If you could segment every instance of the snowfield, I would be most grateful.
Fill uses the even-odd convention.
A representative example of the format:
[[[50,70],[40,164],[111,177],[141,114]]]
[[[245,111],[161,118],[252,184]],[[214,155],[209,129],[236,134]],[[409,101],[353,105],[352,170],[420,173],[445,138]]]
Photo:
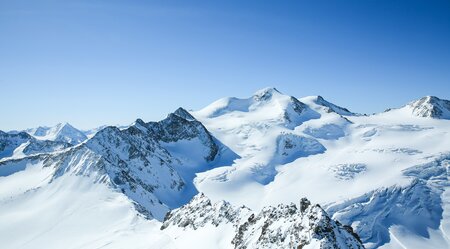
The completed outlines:
[[[297,247],[312,248],[450,248],[450,101],[428,96],[399,108],[372,115],[357,114],[329,102],[319,96],[297,98],[283,94],[274,88],[265,88],[246,99],[230,98],[221,99],[202,109],[190,113],[181,108],[159,122],[144,122],[139,119],[127,128],[105,127],[87,137],[66,125],[24,132],[0,133],[0,236],[2,248],[279,248]]]

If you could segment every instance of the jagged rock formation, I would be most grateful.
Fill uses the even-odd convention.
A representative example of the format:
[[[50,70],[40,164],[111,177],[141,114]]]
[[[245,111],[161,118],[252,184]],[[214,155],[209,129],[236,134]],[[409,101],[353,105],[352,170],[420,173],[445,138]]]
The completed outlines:
[[[283,133],[278,136],[277,141],[277,157],[273,163],[281,163],[283,164],[291,162],[299,158],[317,154],[325,152],[326,148],[319,142],[315,139],[297,135],[293,134],[289,134]]]
[[[71,144],[65,142],[44,140],[39,140],[24,132],[20,132],[15,134],[11,134],[0,131],[0,159],[13,156],[17,157],[21,157],[41,153],[47,153],[56,151],[61,150],[67,148],[71,146]]]
[[[201,122],[198,121],[185,110],[183,108],[179,108],[173,113],[169,114],[167,118],[159,122],[150,122],[146,124],[142,123],[140,119],[135,123],[148,129],[149,134],[152,134],[156,140],[166,143],[173,143],[182,140],[189,140],[198,139],[202,145],[204,145],[207,150],[204,159],[209,162],[214,160],[219,151],[219,148],[212,136],[206,129]]]
[[[181,107],[162,121],[145,123],[139,119],[129,128],[121,130],[116,127],[106,127],[86,142],[62,152],[51,154],[42,154],[35,160],[43,162],[43,167],[51,167],[56,170],[51,179],[55,179],[66,174],[89,176],[96,182],[106,183],[120,190],[130,198],[136,205],[138,210],[146,216],[161,219],[169,209],[181,205],[183,200],[195,191],[185,191],[186,183],[182,176],[185,170],[195,170],[198,163],[206,165],[214,161],[225,148],[215,140],[205,127]],[[187,147],[194,152],[192,158],[187,158],[179,156],[178,152],[182,151]],[[20,160],[3,162],[0,167],[14,168],[15,164],[21,164]],[[26,132],[19,135],[9,135],[31,137]],[[198,155],[197,159],[194,155]]]
[[[412,102],[407,105],[407,106],[411,111],[413,115],[420,117],[427,117],[443,119],[450,119],[450,101],[448,100],[441,99],[437,97],[433,96],[427,96]]]
[[[174,226],[196,230],[198,228],[203,227],[207,224],[212,224],[216,227],[224,223],[239,223],[242,217],[247,217],[252,211],[244,206],[239,208],[235,208],[229,203],[225,201],[221,201],[213,204],[209,198],[202,193],[199,193],[187,204],[175,210],[168,212],[165,218],[161,229],[164,229],[170,226]]]
[[[35,129],[32,136],[25,133],[0,134],[0,158],[0,232],[5,235],[1,245],[8,248],[35,248],[58,241],[82,246],[121,248],[125,245],[134,248],[148,247],[161,248],[361,248],[363,243],[366,248],[449,248],[450,214],[450,192],[448,186],[450,135],[446,118],[448,101],[427,97],[399,109],[375,115],[359,115],[328,102],[318,95],[297,99],[272,88],[265,88],[246,99],[226,98],[192,114],[180,108],[159,122],[145,122],[139,119],[128,127],[108,127],[92,130],[89,139],[75,145],[64,142],[49,141],[50,134],[46,128]],[[76,243],[59,232],[77,227]],[[143,243],[115,243],[126,237]],[[195,196],[198,190],[215,200],[228,200],[214,203],[204,195]],[[298,202],[298,196],[308,196],[316,205],[304,198],[296,205],[287,203]],[[100,230],[109,230],[102,236]],[[101,219],[103,212],[110,213]]]
[[[161,229],[169,229],[200,230],[210,223],[216,227],[230,223],[235,229],[235,234],[230,240],[230,248],[303,248],[311,244],[318,248],[364,248],[357,235],[352,231],[351,227],[345,227],[330,218],[324,210],[318,205],[313,205],[305,198],[301,199],[299,207],[295,204],[285,205],[281,204],[276,207],[267,207],[258,212],[253,212],[249,209],[245,207],[235,208],[228,203],[223,201],[214,204],[203,194],[199,194],[188,204],[167,214]]]

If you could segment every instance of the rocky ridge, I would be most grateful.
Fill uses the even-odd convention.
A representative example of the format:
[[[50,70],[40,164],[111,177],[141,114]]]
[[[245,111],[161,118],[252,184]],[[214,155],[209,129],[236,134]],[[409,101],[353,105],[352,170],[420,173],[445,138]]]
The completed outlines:
[[[308,245],[312,245],[316,248],[364,248],[359,238],[353,231],[351,227],[342,225],[338,222],[331,219],[325,211],[318,205],[312,205],[306,198],[302,198],[297,206],[292,203],[288,205],[281,204],[276,207],[265,207],[259,212],[254,212],[244,206],[235,208],[229,202],[221,201],[213,204],[210,199],[202,193],[192,199],[190,203],[178,209],[173,210],[166,215],[161,230],[167,229],[200,230],[209,225],[217,227],[226,224],[231,224],[235,230],[234,237],[230,239],[230,247],[239,248],[307,248]]]

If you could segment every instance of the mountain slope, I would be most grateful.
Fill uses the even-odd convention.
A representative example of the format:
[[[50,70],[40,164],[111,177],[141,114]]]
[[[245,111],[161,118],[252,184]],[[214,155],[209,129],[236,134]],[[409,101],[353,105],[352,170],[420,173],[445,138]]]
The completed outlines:
[[[67,148],[72,145],[64,142],[45,140],[39,140],[24,132],[22,132],[15,134],[11,134],[0,131],[0,160],[7,157],[16,158],[41,153],[47,153],[60,150]]]
[[[211,132],[225,144],[234,150],[241,158],[227,168],[222,168],[202,174],[196,179],[197,186],[204,189],[211,198],[222,195],[227,196],[226,200],[235,200],[239,199],[242,204],[248,195],[264,192],[265,185],[269,185],[275,178],[277,174],[277,167],[304,157],[310,157],[324,153],[328,149],[323,145],[329,140],[335,140],[345,135],[345,129],[350,123],[346,118],[324,106],[325,100],[317,104],[315,99],[307,98],[305,102],[299,100],[294,97],[283,94],[273,88],[266,88],[255,93],[252,97],[245,99],[226,98],[215,102],[201,110],[193,113]],[[255,208],[262,205],[255,203],[250,203],[258,199],[252,199],[245,203]],[[236,194],[233,188],[239,185],[242,192]],[[242,105],[236,107],[235,102],[246,103],[246,107],[242,109]],[[209,191],[215,190],[214,195]]]
[[[426,96],[411,102],[404,106],[400,108],[394,109],[389,109],[385,112],[389,116],[410,116],[424,118],[445,119],[450,120],[450,101],[433,96]]]
[[[93,137],[84,143],[66,150],[50,154],[43,154],[30,158],[26,158],[19,160],[9,160],[0,163],[0,168],[4,176],[15,173],[14,169],[23,169],[32,165],[39,165],[41,169],[48,168],[53,169],[51,181],[67,174],[85,176],[90,177],[93,182],[106,184],[111,187],[119,189],[133,201],[140,212],[150,217],[162,219],[169,208],[177,207],[189,200],[196,192],[191,179],[195,173],[213,166],[220,159],[226,161],[228,156],[231,161],[235,155],[211,136],[201,123],[194,119],[183,109],[178,109],[175,113],[169,114],[167,118],[159,122],[153,122],[145,123],[141,120],[137,120],[135,124],[124,130],[120,130],[115,127],[108,127],[100,131]],[[189,157],[181,157],[178,153],[187,147],[193,148],[198,152]]]
[[[440,99],[434,96],[427,96],[422,98],[407,105],[411,110],[413,115],[421,117],[427,117],[445,119],[450,119],[450,101],[446,100]]]
[[[331,103],[318,95],[298,99],[267,87],[244,99],[224,98],[198,111],[190,113],[181,108],[160,121],[146,123],[139,119],[127,128],[106,127],[84,142],[74,146],[42,153],[4,158],[0,161],[0,234],[6,234],[1,244],[7,248],[59,248],[63,245],[68,248],[188,248],[283,248],[292,245],[308,248],[361,248],[356,232],[366,248],[448,248],[450,244],[450,210],[449,171],[450,125],[443,108],[445,101],[427,97],[399,109],[372,115],[360,115]],[[11,148],[27,144],[21,140],[3,148]],[[305,200],[294,206],[302,195],[307,197],[314,205]],[[440,107],[443,115],[435,115],[434,107]],[[416,111],[427,107],[429,112]]]
[[[28,133],[38,139],[43,140],[47,140],[63,142],[69,143],[73,145],[79,144],[87,139],[87,136],[82,132],[71,125],[67,123],[60,123],[52,127],[40,127],[24,130]]]
[[[354,235],[350,227],[344,227],[339,223],[332,220],[320,206],[311,204],[306,198],[302,199],[299,207],[292,203],[288,205],[279,205],[275,207],[266,207],[257,214],[244,206],[237,208],[222,200],[214,204],[203,194],[199,194],[188,204],[167,214],[161,229],[168,230],[172,234],[176,234],[179,244],[193,243],[183,236],[187,230],[196,237],[206,233],[218,232],[225,227],[232,228],[233,232],[226,234],[222,234],[222,240],[228,240],[230,244],[224,247],[229,249],[232,243],[234,248],[337,248],[341,249],[348,248],[364,248],[359,239]],[[196,247],[208,248],[210,242],[206,239],[202,241],[196,241]],[[218,247],[214,245],[214,241],[211,246]]]
[[[326,101],[316,96],[306,97],[297,100],[314,113],[293,126],[286,125],[286,120],[280,119],[287,105],[277,105],[275,100],[291,98],[277,91],[264,101],[272,101],[267,107],[261,103],[251,110],[245,111],[228,106],[227,111],[216,115],[206,115],[215,103],[193,114],[217,137],[242,157],[232,165],[201,173],[195,180],[197,188],[214,200],[226,199],[234,205],[245,205],[255,210],[259,210],[268,205],[276,206],[281,203],[295,202],[299,196],[306,196],[313,202],[318,203],[345,223],[351,223],[368,248],[388,247],[407,243],[408,248],[444,248],[448,245],[449,229],[440,227],[448,223],[445,204],[449,202],[446,191],[448,184],[448,172],[440,176],[445,181],[436,186],[436,180],[428,181],[421,180],[420,176],[405,173],[409,169],[438,160],[450,150],[450,125],[443,115],[432,119],[419,117],[405,109],[367,116],[354,114]],[[406,222],[414,216],[415,212],[421,212],[419,222]],[[347,208],[366,207],[362,212],[342,211]],[[399,200],[405,201],[399,205],[410,206],[410,210],[397,207]],[[396,217],[380,219],[393,213],[399,213]],[[384,210],[377,216],[377,208]],[[304,146],[308,146],[306,151],[316,151],[304,153]],[[376,197],[380,195],[393,195],[390,197]],[[369,199],[375,201],[366,206]],[[414,201],[418,201],[421,205],[413,205]],[[257,115],[260,107],[262,114]],[[412,198],[407,195],[418,195]],[[322,150],[312,149],[324,147]],[[435,166],[435,170],[442,171]]]

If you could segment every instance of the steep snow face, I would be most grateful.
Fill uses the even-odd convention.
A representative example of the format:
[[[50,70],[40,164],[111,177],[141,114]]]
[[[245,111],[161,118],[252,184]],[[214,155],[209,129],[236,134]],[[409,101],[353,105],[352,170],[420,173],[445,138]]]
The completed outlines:
[[[213,103],[202,110],[191,113],[199,120],[223,143],[233,149],[241,158],[235,161],[231,167],[225,167],[200,174],[196,179],[196,184],[214,199],[216,195],[224,195],[232,201],[239,200],[255,208],[259,206],[259,200],[246,198],[246,196],[258,193],[263,194],[265,186],[271,184],[277,175],[279,166],[296,160],[300,158],[307,158],[324,153],[327,149],[324,143],[330,143],[326,140],[337,140],[345,135],[345,131],[350,122],[341,115],[330,111],[329,107],[318,104],[310,98],[305,99],[311,104],[307,104],[291,96],[285,95],[273,88],[267,88],[256,92],[252,97],[245,99],[226,98]],[[241,190],[236,194],[236,186]],[[208,191],[215,191],[214,195]]]
[[[410,116],[423,118],[423,117],[427,118],[442,119],[450,119],[450,101],[433,96],[426,96],[418,100],[413,101],[401,108],[395,109],[389,109],[383,114],[388,118],[399,116],[410,117]]]
[[[304,104],[293,97],[282,94],[274,88],[267,88],[258,91],[251,97],[246,99],[230,98],[224,98],[217,101],[199,111],[194,112],[194,116],[203,118],[212,118],[225,117],[246,123],[262,121],[275,124],[279,124],[288,127],[294,127],[303,121],[312,118],[317,118],[319,115],[311,110]]]
[[[370,116],[355,114],[316,96],[297,99],[269,87],[246,99],[226,98],[192,114],[180,108],[160,122],[145,122],[139,120],[127,128],[108,127],[100,130],[90,139],[80,144],[48,153],[21,154],[29,142],[16,138],[18,142],[2,144],[11,157],[0,159],[0,234],[7,236],[1,243],[6,248],[64,247],[71,248],[149,248],[284,248],[293,245],[305,248],[357,248],[361,246],[351,229],[359,235],[366,248],[450,248],[450,201],[449,174],[450,122],[443,117],[425,118],[416,116],[410,106]],[[300,195],[321,206],[311,205],[305,199],[297,206]],[[173,210],[164,222],[160,222],[169,210]],[[207,194],[195,196],[198,190]]]
[[[347,108],[341,107],[329,102],[326,100],[321,96],[311,96],[309,97],[305,97],[305,98],[301,100],[306,102],[304,103],[312,102],[317,105],[322,106],[326,112],[332,112],[345,116],[350,116],[359,115],[349,111]]]
[[[74,145],[78,144],[86,140],[87,136],[84,133],[67,123],[60,123],[55,126],[51,127],[40,127],[26,130],[26,132],[38,139],[43,140],[49,140],[54,141],[65,142]]]
[[[27,133],[9,134],[2,131],[0,131],[0,159],[5,157],[9,157],[13,156],[14,152],[14,150],[18,148],[21,144],[28,142],[31,138]]]
[[[334,217],[343,222],[353,225],[363,241],[365,241],[368,248],[376,248],[395,240],[401,240],[403,245],[407,248],[450,248],[450,242],[446,239],[448,232],[448,221],[443,220],[444,208],[443,203],[448,202],[443,194],[449,186],[448,177],[450,166],[450,153],[431,162],[406,169],[402,173],[411,179],[410,183],[404,186],[396,185],[375,190],[353,199],[344,201],[339,204],[328,207],[329,212],[334,213]],[[411,240],[406,238],[409,233],[418,240]],[[394,226],[401,229],[388,229]]]
[[[411,110],[413,115],[420,117],[428,117],[444,119],[450,119],[450,101],[446,100],[440,99],[434,96],[427,96],[422,98],[407,105]]]
[[[210,162],[214,160],[218,154],[219,150],[219,147],[216,143],[211,135],[202,124],[198,121],[185,110],[181,108],[179,108],[165,119],[159,122],[152,122],[143,125],[153,133],[156,139],[165,143],[166,146],[170,148],[169,150],[173,153],[183,154],[186,155],[186,152],[191,151],[195,153],[188,156],[192,161],[205,161]],[[187,142],[185,144],[173,146],[172,145],[181,141],[182,140]],[[203,149],[197,154],[192,148]],[[194,144],[202,144],[204,148],[200,148]]]
[[[447,248],[449,235],[448,196],[448,172],[435,165],[430,167],[445,174],[430,180],[423,180],[421,176],[405,172],[420,165],[431,163],[449,152],[450,144],[450,123],[443,118],[424,118],[413,115],[409,107],[369,116],[354,114],[323,100],[315,95],[299,99],[310,113],[314,113],[293,126],[286,125],[285,120],[269,118],[269,110],[273,111],[270,117],[276,117],[283,113],[274,102],[257,108],[268,108],[256,116],[258,109],[241,108],[237,110],[229,107],[218,115],[205,115],[206,111],[214,109],[215,103],[193,114],[219,139],[238,153],[241,158],[228,167],[222,167],[198,174],[195,183],[198,189],[206,194],[213,200],[225,199],[234,205],[245,205],[255,210],[261,210],[264,206],[295,202],[299,196],[305,196],[324,207],[339,220],[352,225],[356,232],[361,234],[362,240],[368,248],[395,248],[405,244],[409,248]],[[288,99],[278,92],[263,98],[265,102],[280,98]],[[444,179],[445,184],[436,182],[438,178]],[[411,221],[418,217],[417,223]]]
[[[44,168],[55,169],[50,179],[54,180],[67,174],[72,175],[87,176],[95,183],[102,183],[119,190],[134,201],[136,208],[144,215],[158,219],[162,219],[168,210],[179,206],[187,202],[197,192],[191,181],[196,173],[213,167],[220,159],[226,161],[228,157],[237,156],[217,141],[209,133],[204,126],[183,109],[178,109],[175,113],[169,114],[167,118],[159,122],[153,122],[145,123],[141,120],[137,120],[135,124],[126,129],[121,130],[116,127],[107,127],[100,131],[92,138],[81,144],[53,154],[41,154],[34,157],[34,164],[40,164]],[[26,168],[27,162],[31,159],[27,157],[21,160],[8,160],[1,162],[0,167],[6,172],[5,177]],[[188,148],[193,151],[192,156],[185,155],[189,152]]]
[[[277,139],[277,144],[276,155],[274,158],[274,163],[285,164],[294,161],[299,158],[322,153],[326,151],[325,147],[315,139],[291,134],[281,134]]]
[[[71,145],[67,143],[63,142],[44,140],[38,140],[28,134],[24,132],[20,132],[15,134],[11,134],[0,131],[0,161],[4,158],[17,158],[35,154],[52,152],[64,149],[70,147]]]
[[[320,118],[320,114],[295,98],[281,93],[274,88],[265,88],[255,93],[252,97],[245,99],[228,98],[222,99],[193,114],[212,131],[216,137],[239,154],[242,158],[235,163],[240,165],[220,173],[220,179],[231,179],[233,175],[246,178],[250,178],[262,184],[267,184],[272,181],[276,173],[275,166],[283,162],[293,160],[297,157],[320,153],[324,149],[316,149],[321,146],[319,142],[311,138],[300,138],[309,142],[301,145],[297,143],[297,132],[292,131],[295,127],[309,120]],[[293,152],[298,148],[302,148],[302,152]],[[291,144],[290,149],[285,146]],[[286,147],[286,151],[281,150]]]
[[[174,235],[182,246],[187,239],[184,234],[204,234],[206,230],[222,236],[222,241],[229,241],[229,244],[216,244],[215,248],[333,248],[363,248],[362,244],[353,232],[350,227],[344,227],[340,223],[333,221],[319,205],[311,205],[307,199],[302,199],[299,207],[294,204],[263,208],[260,212],[254,212],[244,206],[236,208],[227,202],[221,201],[214,204],[203,194],[198,194],[189,204],[168,213],[161,228]],[[196,241],[198,247],[207,247],[208,240]],[[229,233],[223,234],[221,230],[225,230]]]
[[[103,184],[93,184],[89,178],[71,175],[65,175],[49,183],[53,170],[47,166],[43,168],[39,165],[33,165],[30,160],[27,168],[7,177],[0,177],[0,229],[2,248],[14,248],[31,249],[40,248],[55,249],[66,248],[70,249],[83,248],[176,248],[169,237],[159,231],[160,223],[153,220],[148,220],[141,216],[127,197],[119,191],[114,190]]]

